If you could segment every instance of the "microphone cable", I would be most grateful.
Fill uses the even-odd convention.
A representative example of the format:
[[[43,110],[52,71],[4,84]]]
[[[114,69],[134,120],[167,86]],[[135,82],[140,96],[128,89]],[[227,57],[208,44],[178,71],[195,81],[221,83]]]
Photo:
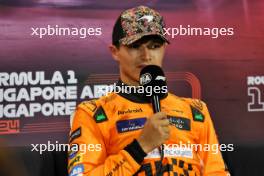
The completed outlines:
[[[164,144],[162,144],[159,148],[160,157],[159,164],[160,162],[159,167],[157,170],[156,175],[157,176],[162,176],[163,172],[162,171],[163,165],[162,167],[162,162],[164,158]]]

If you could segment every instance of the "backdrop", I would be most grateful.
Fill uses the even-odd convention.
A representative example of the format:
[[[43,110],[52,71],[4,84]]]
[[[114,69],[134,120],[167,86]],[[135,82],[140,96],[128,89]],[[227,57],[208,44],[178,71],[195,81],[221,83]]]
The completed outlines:
[[[235,151],[223,153],[231,171],[236,175],[260,175],[264,156],[262,151],[264,144],[264,131],[262,127],[264,122],[264,1],[258,0],[155,0],[151,1],[107,0],[96,1],[86,0],[0,0],[0,128],[1,144],[12,147],[26,147],[25,151],[30,151],[31,144],[61,143],[67,143],[69,128],[70,115],[77,104],[81,101],[100,97],[99,89],[115,82],[118,78],[118,64],[112,58],[108,49],[110,43],[113,24],[122,10],[139,5],[146,5],[158,10],[164,16],[166,23],[166,32],[171,43],[168,47],[163,66],[169,83],[169,90],[179,96],[199,98],[206,102],[212,117],[219,139],[220,143],[233,143]]]

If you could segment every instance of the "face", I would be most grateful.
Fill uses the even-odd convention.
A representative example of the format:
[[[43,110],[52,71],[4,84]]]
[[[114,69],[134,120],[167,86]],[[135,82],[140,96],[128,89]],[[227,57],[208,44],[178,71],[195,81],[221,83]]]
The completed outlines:
[[[163,40],[159,38],[144,38],[139,40],[128,46],[122,45],[118,48],[114,46],[110,46],[110,49],[115,60],[119,61],[120,72],[120,76],[122,81],[130,85],[138,85],[139,76],[141,69],[147,65],[157,65],[161,67],[165,51],[165,44]]]

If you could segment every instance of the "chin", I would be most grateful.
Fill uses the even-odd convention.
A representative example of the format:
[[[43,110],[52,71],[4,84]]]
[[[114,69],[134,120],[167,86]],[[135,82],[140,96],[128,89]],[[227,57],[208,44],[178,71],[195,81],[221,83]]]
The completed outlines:
[[[132,79],[134,83],[135,82],[139,83],[139,73],[137,74],[135,76],[135,74],[131,76],[131,81]]]

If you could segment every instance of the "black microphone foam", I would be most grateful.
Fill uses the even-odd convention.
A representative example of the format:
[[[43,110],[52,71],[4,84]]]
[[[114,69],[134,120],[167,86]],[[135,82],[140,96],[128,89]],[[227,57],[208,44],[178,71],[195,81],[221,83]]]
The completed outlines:
[[[158,97],[162,97],[168,92],[160,91],[154,91],[157,90],[159,89],[154,89],[154,87],[158,87],[161,89],[165,87],[167,88],[166,78],[164,73],[160,66],[154,65],[148,65],[141,70],[140,75],[140,85],[144,86],[142,87],[147,87],[149,86],[153,88],[152,91],[152,95],[157,95]]]
[[[160,98],[161,98],[167,94],[167,89],[166,78],[163,71],[160,66],[154,65],[148,65],[141,70],[140,75],[140,85],[144,87],[145,89],[145,91],[150,89],[151,93],[152,94],[147,97],[148,96],[144,96],[151,101],[154,113],[159,112],[161,111],[160,104]]]

